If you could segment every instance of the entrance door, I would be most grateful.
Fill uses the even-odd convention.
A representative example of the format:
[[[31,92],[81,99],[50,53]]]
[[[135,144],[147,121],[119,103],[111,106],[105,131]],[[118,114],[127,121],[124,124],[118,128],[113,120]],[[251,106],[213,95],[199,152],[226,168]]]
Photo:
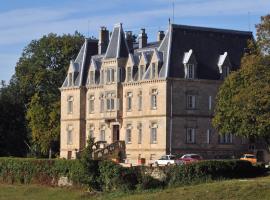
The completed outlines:
[[[113,142],[118,141],[119,141],[119,125],[113,125]]]
[[[71,159],[72,155],[72,151],[68,151],[67,158],[67,159]]]

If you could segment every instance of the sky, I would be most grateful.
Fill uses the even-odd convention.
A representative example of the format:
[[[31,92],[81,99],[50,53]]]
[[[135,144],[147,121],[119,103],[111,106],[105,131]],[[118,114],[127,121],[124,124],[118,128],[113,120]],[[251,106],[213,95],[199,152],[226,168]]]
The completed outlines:
[[[158,30],[167,30],[169,17],[173,23],[178,24],[213,27],[249,31],[253,31],[254,36],[256,35],[254,26],[260,22],[260,16],[270,13],[270,0],[0,0],[0,80],[4,80],[8,82],[15,71],[16,64],[23,50],[32,40],[41,38],[44,34],[53,33],[61,34],[68,33],[74,33],[76,30],[83,34],[87,37],[91,36],[98,37],[98,33],[100,26],[106,26],[110,31],[116,23],[122,22],[124,30],[138,34],[141,28],[145,28],[148,35],[149,41],[154,41]]]

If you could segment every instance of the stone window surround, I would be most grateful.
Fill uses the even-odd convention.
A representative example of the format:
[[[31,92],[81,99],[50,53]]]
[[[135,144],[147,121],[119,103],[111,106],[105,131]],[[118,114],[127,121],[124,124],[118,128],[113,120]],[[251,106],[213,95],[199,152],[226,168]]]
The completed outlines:
[[[157,101],[158,89],[156,88],[150,88],[150,102],[151,106],[150,104],[151,110],[156,110],[157,108]]]
[[[152,121],[154,122],[150,122],[150,128],[149,126],[150,130],[150,144],[155,144],[159,143],[157,142],[158,132],[157,134],[158,130],[158,125],[156,121]]]
[[[71,95],[70,94],[67,98],[67,104],[68,102],[67,109],[67,114],[72,114],[73,112],[73,107],[74,97]]]
[[[90,114],[94,113],[95,108],[94,110],[95,105],[94,100],[95,102],[95,98],[94,94],[90,94],[88,98],[89,104],[88,103],[89,109],[88,107],[89,113]]]
[[[189,144],[196,144],[196,128],[192,127],[187,127],[186,130],[186,143]]]
[[[72,145],[73,143],[73,131],[74,129],[72,124],[68,124],[66,128],[67,134],[67,145]]]

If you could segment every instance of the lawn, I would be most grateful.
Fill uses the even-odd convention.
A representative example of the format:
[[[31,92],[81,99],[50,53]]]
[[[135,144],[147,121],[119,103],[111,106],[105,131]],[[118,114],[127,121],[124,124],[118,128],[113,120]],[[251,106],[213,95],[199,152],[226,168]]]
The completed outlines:
[[[252,200],[256,199],[261,200],[265,200],[270,199],[270,176],[261,178],[237,180],[222,181],[204,184],[166,189],[164,190],[159,190],[143,192],[135,192],[134,194],[114,193],[108,194],[90,195],[81,190],[64,188],[55,188],[43,186],[33,185],[0,185],[0,200],[44,200],[51,199],[49,200],[90,199],[112,199],[122,200],[126,199],[133,200],[145,200],[149,199],[164,200],[171,199],[192,200],[190,199],[199,200],[220,200],[224,199],[235,200]]]

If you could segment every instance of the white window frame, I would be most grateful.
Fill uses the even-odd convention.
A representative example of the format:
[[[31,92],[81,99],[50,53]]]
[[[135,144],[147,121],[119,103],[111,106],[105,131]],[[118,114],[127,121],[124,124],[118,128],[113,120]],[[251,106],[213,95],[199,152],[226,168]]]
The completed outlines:
[[[114,111],[115,109],[115,100],[114,93],[107,93],[106,102],[106,111]]]
[[[131,125],[127,125],[126,132],[126,144],[131,144],[132,142],[132,129]]]
[[[74,100],[73,96],[68,96],[67,103],[68,104],[67,107],[67,112],[68,114],[72,114],[73,112],[73,104]]]
[[[131,111],[132,109],[132,92],[127,92],[127,99],[126,103],[127,101],[127,105],[126,108],[127,106],[127,111]]]
[[[187,128],[186,131],[186,143],[189,144],[195,144],[196,142],[196,129],[194,128]]]
[[[106,135],[105,130],[105,126],[103,126],[105,125],[101,126],[99,140],[102,141],[106,141]]]
[[[67,145],[72,145],[73,143],[73,126],[72,125],[68,125],[67,128]]]
[[[142,123],[138,124],[138,144],[142,144],[142,124],[140,124]]]
[[[89,114],[94,113],[95,108],[94,110],[95,105],[94,102],[95,98],[94,95],[90,95],[89,98]]]
[[[151,104],[151,108],[152,110],[156,110],[157,108],[157,93],[158,95],[157,89],[152,89],[151,92],[151,100],[150,98],[151,102],[150,100]]]
[[[195,77],[195,65],[193,64],[188,64],[186,65],[187,67],[187,79],[194,79]]]
[[[157,136],[158,133],[157,132],[158,128],[157,123],[152,123],[150,129],[150,144],[157,144],[157,140],[158,134]]]

